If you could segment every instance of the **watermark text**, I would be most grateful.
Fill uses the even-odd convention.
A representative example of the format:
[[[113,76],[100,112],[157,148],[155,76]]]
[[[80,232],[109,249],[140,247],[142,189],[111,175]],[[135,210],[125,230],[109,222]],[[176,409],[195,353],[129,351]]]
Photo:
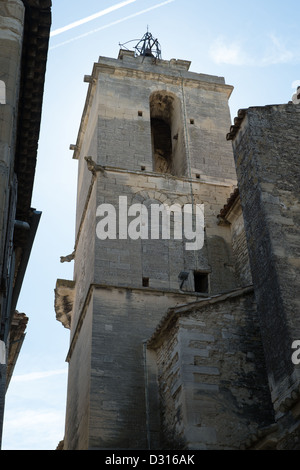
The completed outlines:
[[[118,208],[111,204],[104,203],[97,206],[96,216],[101,218],[96,226],[96,235],[101,240],[111,239],[112,240],[118,239],[122,240],[130,238],[132,240],[140,239],[145,240],[171,239],[171,237],[177,240],[185,239],[185,250],[200,250],[204,244],[204,204],[186,204],[182,206],[175,203],[170,206],[166,204],[151,204],[149,210],[146,205],[139,203],[133,204],[128,207],[127,196],[119,196]]]
[[[291,349],[295,349],[291,357],[293,364],[296,365],[300,364],[300,340],[294,340],[291,347],[293,348]]]

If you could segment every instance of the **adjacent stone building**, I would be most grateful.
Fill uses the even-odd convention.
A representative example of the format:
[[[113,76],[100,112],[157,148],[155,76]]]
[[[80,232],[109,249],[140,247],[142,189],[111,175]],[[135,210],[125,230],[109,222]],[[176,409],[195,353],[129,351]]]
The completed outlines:
[[[31,200],[35,171],[40,125],[51,16],[51,0],[2,0],[0,4],[0,443],[1,441],[5,394],[24,338],[28,317],[16,311],[17,302],[41,214],[41,212],[31,207]]]
[[[242,205],[250,264],[257,305],[269,387],[276,421],[280,426],[281,433],[278,439],[278,448],[286,446],[299,448],[299,403],[300,381],[298,359],[292,361],[293,345],[297,345],[300,335],[300,286],[299,282],[300,266],[300,207],[299,203],[300,171],[300,149],[299,145],[300,127],[300,106],[294,99],[291,103],[275,106],[255,107],[240,111],[227,137],[232,140]],[[289,434],[290,429],[292,433],[291,440]],[[286,438],[281,438],[286,432]]]
[[[101,57],[85,80],[89,86],[76,144],[71,146],[78,164],[77,218],[74,251],[61,261],[74,260],[74,279],[68,280],[58,279],[55,290],[56,317],[70,332],[70,346],[67,356],[69,368],[65,434],[60,449],[188,449],[297,448],[298,423],[296,402],[298,398],[298,372],[291,359],[291,341],[297,338],[297,329],[291,336],[290,329],[297,325],[297,313],[285,313],[286,324],[280,343],[275,336],[283,322],[274,328],[273,344],[286,349],[278,352],[278,371],[274,366],[275,352],[268,351],[271,333],[265,325],[273,311],[261,311],[261,304],[267,306],[268,295],[276,305],[276,284],[261,285],[255,265],[257,258],[267,264],[274,244],[264,258],[260,258],[260,239],[250,234],[252,219],[245,210],[248,198],[247,190],[264,206],[260,195],[252,194],[261,188],[248,182],[247,170],[241,162],[243,152],[252,160],[242,144],[242,135],[249,146],[263,148],[265,140],[251,144],[251,128],[247,132],[246,111],[232,128],[228,103],[232,89],[222,78],[189,71],[190,63],[184,60],[163,60],[145,47],[139,54],[121,48],[118,59]],[[287,249],[291,240],[296,251],[297,240],[292,228],[299,212],[295,189],[272,205],[276,209],[289,202]],[[286,140],[291,134],[296,142],[299,114],[297,105],[287,105],[296,127],[287,134],[281,131]],[[297,285],[295,253],[288,273]],[[170,224],[169,237],[164,232],[167,207]],[[256,219],[264,227],[265,212],[262,208]],[[152,217],[153,207],[161,211],[161,219]],[[270,163],[268,181],[277,168]],[[266,125],[272,143],[272,125]],[[280,300],[275,316],[280,317]],[[236,159],[232,152],[232,138]]]

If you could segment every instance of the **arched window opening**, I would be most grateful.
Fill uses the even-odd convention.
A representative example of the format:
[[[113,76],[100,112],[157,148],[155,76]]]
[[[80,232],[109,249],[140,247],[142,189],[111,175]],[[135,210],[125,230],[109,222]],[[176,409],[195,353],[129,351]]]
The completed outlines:
[[[172,149],[171,130],[169,125],[164,120],[156,118],[151,118],[152,137],[153,153],[155,169],[156,172],[165,173],[172,173]]]
[[[155,172],[170,174],[176,176],[184,176],[186,172],[186,157],[184,137],[184,131],[182,122],[181,103],[179,99],[174,95],[170,93],[162,91],[152,93],[150,100],[151,134],[152,139],[153,161],[153,168]]]
[[[6,86],[4,81],[0,80],[0,104],[6,104]]]

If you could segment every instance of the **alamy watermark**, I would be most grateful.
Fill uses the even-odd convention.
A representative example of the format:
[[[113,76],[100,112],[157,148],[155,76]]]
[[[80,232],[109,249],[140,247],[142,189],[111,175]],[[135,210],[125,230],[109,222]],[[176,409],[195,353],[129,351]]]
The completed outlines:
[[[291,357],[293,364],[296,365],[300,364],[300,340],[294,340],[291,347],[293,348],[291,349],[295,349]]]
[[[185,250],[200,250],[204,244],[204,204],[186,204],[182,206],[176,203],[170,206],[163,203],[160,204],[152,203],[149,208],[145,205],[140,203],[131,204],[128,208],[127,196],[119,196],[118,208],[111,204],[103,203],[98,206],[96,212],[96,216],[101,218],[96,227],[96,235],[101,240],[111,239],[112,240],[118,239],[122,240],[127,239],[135,240],[139,239],[146,240],[171,239],[171,237],[177,240],[186,239],[185,246]]]

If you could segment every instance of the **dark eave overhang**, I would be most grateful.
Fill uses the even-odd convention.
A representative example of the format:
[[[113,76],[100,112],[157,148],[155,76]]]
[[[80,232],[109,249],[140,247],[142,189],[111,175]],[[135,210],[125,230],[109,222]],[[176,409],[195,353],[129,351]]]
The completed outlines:
[[[16,218],[23,221],[28,222],[30,217],[30,209],[36,164],[41,117],[49,39],[50,35],[51,19],[51,0],[23,0],[25,7],[25,16],[20,89],[17,132],[17,140],[15,162],[15,171],[17,175],[18,183],[18,196]]]
[[[239,190],[240,189],[236,188],[235,189],[228,199],[227,198],[227,202],[220,211],[220,212],[218,215],[218,217],[223,219],[226,217],[230,210],[238,199],[239,197]]]
[[[240,128],[241,124],[245,117],[247,113],[247,109],[239,109],[237,115],[234,119],[234,124],[230,127],[230,131],[229,132],[226,136],[226,138],[229,142],[229,140],[234,140]]]

